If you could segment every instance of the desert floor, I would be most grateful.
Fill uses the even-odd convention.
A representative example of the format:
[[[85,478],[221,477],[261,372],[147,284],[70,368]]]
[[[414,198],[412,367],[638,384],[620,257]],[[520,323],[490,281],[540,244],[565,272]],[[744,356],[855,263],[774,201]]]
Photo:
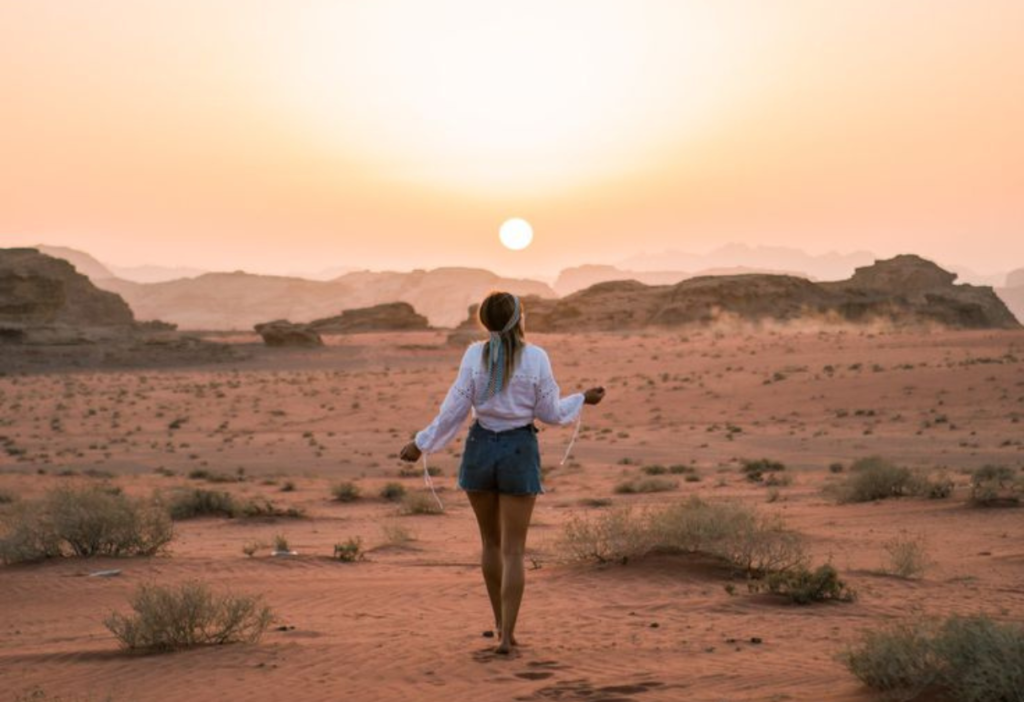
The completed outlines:
[[[148,368],[140,370],[46,368],[0,376],[0,490],[29,501],[57,484],[111,482],[136,495],[207,482],[187,477],[197,468],[240,478],[209,486],[305,509],[308,518],[259,520],[209,518],[178,522],[168,554],[153,558],[56,561],[0,568],[0,698],[87,700],[617,700],[875,700],[835,657],[867,630],[916,614],[985,613],[1000,619],[1024,619],[1024,510],[968,507],[966,471],[990,463],[1024,468],[1024,332],[893,332],[789,330],[530,337],[549,351],[564,393],[600,383],[609,389],[604,404],[586,409],[572,459],[559,466],[572,429],[547,427],[540,434],[548,492],[538,501],[528,549],[528,585],[518,632],[521,653],[508,659],[493,656],[489,607],[476,563],[480,549],[471,510],[454,484],[461,440],[433,458],[446,514],[405,516],[376,493],[389,480],[422,491],[421,477],[399,477],[398,449],[429,422],[446,391],[462,353],[439,333],[355,335],[311,351],[264,349],[249,337],[227,338],[239,358],[215,364]],[[558,538],[569,515],[608,510],[593,498],[609,498],[612,506],[659,504],[690,495],[748,501],[805,535],[816,562],[830,560],[859,595],[855,603],[798,606],[748,592],[743,585],[686,556],[658,556],[625,565],[570,564],[561,559]],[[265,597],[277,620],[260,642],[149,656],[123,654],[102,621],[112,610],[128,611],[128,599],[140,582],[175,583],[190,579]],[[928,471],[945,471],[958,484],[949,500],[907,499],[841,506],[821,492],[836,476],[828,466],[875,454]],[[613,487],[649,464],[689,464],[702,476],[669,492],[620,496]],[[885,575],[886,542],[902,534],[922,539],[933,563],[918,580]],[[792,483],[772,490],[744,480],[738,461],[763,457],[783,461]],[[351,537],[361,537],[367,557],[357,564],[332,561],[333,546]],[[331,485],[357,480],[364,498],[347,504],[331,500]],[[297,557],[272,558],[269,543],[284,534]],[[121,569],[119,577],[86,577],[103,569]],[[394,534],[404,531],[414,540],[397,544]],[[251,558],[242,547],[261,544]]]

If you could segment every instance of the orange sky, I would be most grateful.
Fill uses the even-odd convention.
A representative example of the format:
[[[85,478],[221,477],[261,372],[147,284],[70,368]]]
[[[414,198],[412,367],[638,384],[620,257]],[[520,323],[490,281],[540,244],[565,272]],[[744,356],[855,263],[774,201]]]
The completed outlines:
[[[1024,6],[1020,0],[700,0],[555,0],[509,3],[463,0],[286,3],[254,0],[36,0],[0,3],[0,245],[45,243],[75,246],[120,266],[143,263],[284,272],[350,265],[395,268],[478,265],[513,274],[547,274],[580,262],[612,262],[643,251],[703,251],[731,241],[828,251],[918,252],[944,262],[993,272],[1024,266]],[[501,249],[496,228],[511,215],[527,218],[535,228],[534,244],[520,253]]]

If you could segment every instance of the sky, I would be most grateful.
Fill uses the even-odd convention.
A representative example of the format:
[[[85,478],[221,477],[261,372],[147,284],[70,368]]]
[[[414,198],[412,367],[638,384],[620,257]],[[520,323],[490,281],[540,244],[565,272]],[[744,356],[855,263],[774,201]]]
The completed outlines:
[[[44,243],[81,248],[114,265],[156,264],[280,273],[350,266],[392,270],[469,264],[512,275],[547,275],[581,263],[612,263],[640,253],[708,251],[729,242],[797,247],[814,253],[868,250],[882,257],[907,252],[990,273],[1024,266],[1024,2],[1014,0],[519,0],[514,3],[485,0],[280,0],[0,0],[0,246]],[[534,228],[534,241],[519,252],[500,244],[497,229],[509,217],[524,217]]]

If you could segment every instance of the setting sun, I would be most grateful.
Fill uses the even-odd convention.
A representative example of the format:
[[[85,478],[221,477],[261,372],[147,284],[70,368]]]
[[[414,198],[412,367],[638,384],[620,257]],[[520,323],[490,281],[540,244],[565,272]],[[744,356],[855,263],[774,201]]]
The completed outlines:
[[[500,228],[499,237],[503,245],[510,250],[522,250],[529,246],[533,238],[533,230],[531,225],[523,219],[519,218],[513,218],[504,222]]]

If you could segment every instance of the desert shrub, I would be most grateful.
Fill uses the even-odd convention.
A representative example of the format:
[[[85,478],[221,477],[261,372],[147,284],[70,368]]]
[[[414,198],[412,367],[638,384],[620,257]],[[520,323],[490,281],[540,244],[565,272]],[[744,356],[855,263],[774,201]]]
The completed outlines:
[[[243,478],[240,476],[233,476],[228,474],[211,471],[207,469],[194,469],[187,474],[190,479],[201,480],[205,480],[212,483],[229,483],[238,482]]]
[[[280,489],[281,492],[294,492],[296,489],[296,484],[290,480],[286,480],[282,485]]]
[[[657,464],[653,464],[642,467],[642,471],[647,475],[654,476],[659,475],[663,475],[670,471],[665,466]]]
[[[359,499],[361,494],[361,490],[357,484],[351,481],[346,481],[333,486],[331,490],[334,500],[346,503],[355,501]]]
[[[691,466],[683,464],[674,464],[668,467],[669,473],[674,474],[688,474],[697,472],[695,468]]]
[[[785,465],[780,462],[763,458],[758,460],[744,460],[741,469],[741,471],[747,479],[753,482],[760,482],[764,480],[765,473],[777,473],[785,470]]]
[[[385,545],[394,546],[402,545],[416,540],[414,533],[404,525],[396,522],[389,521],[381,524],[380,528],[382,537]]]
[[[657,477],[632,479],[622,482],[615,486],[614,491],[619,494],[628,494],[649,493],[670,491],[678,488],[678,482],[674,480]]]
[[[889,540],[883,546],[889,560],[883,570],[887,573],[903,578],[915,578],[922,574],[930,564],[926,547],[922,538],[902,535]]]
[[[610,498],[599,498],[589,497],[579,499],[579,504],[588,507],[598,508],[611,506],[614,501]]]
[[[0,490],[0,505],[7,504],[11,504],[17,500],[17,496],[13,493],[9,491],[5,490]]]
[[[401,483],[393,482],[389,482],[380,490],[380,497],[386,500],[396,502],[401,500],[406,495],[406,489]]]
[[[275,552],[286,553],[290,552],[290,545],[286,535],[278,533],[274,536],[273,543]]]
[[[804,605],[816,602],[831,601],[848,602],[854,600],[854,594],[840,578],[835,568],[830,564],[826,563],[812,570],[803,565],[784,569],[768,573],[762,581],[752,581],[752,589],[756,591],[764,591],[785,597],[794,603]]]
[[[443,513],[443,509],[436,501],[431,493],[420,491],[407,493],[402,499],[401,504],[401,513],[408,515],[430,515]]]
[[[971,476],[971,503],[978,506],[1018,505],[1024,489],[1024,484],[1009,467],[991,465],[987,465],[974,471]]]
[[[689,499],[658,509],[634,512],[628,509],[610,510],[589,519],[576,515],[567,522],[561,540],[562,550],[570,560],[625,561],[643,556],[654,551],[685,553],[701,553],[717,558],[736,570],[755,578],[773,571],[790,568],[804,563],[805,553],[800,536],[785,529],[779,518],[762,516],[747,506],[734,502],[710,503],[694,496]]]
[[[906,467],[898,466],[880,457],[869,457],[857,461],[852,464],[844,482],[835,486],[835,493],[840,502],[866,502],[921,493],[921,479]]]
[[[271,611],[256,597],[214,593],[206,584],[199,582],[188,582],[176,587],[141,585],[130,602],[134,614],[126,615],[114,612],[103,622],[125,649],[136,651],[164,652],[206,645],[218,645],[237,642],[256,642],[272,621]]]
[[[345,542],[340,544],[336,544],[334,548],[334,558],[344,562],[354,562],[363,558],[364,556],[362,549],[362,540],[358,537],[351,537]]]
[[[7,563],[27,562],[65,555],[84,556],[117,556],[150,555],[159,552],[172,538],[172,526],[166,510],[155,502],[131,499],[117,491],[112,491],[100,485],[82,488],[62,487],[53,489],[41,500],[22,503],[4,518],[4,531],[0,541],[0,559]]]
[[[954,482],[945,475],[942,475],[935,479],[926,479],[922,484],[922,494],[930,499],[945,499],[951,496],[955,486]]]
[[[254,519],[295,518],[305,518],[305,512],[301,508],[293,507],[280,507],[268,498],[256,497],[245,501],[237,505],[234,516],[238,517]]]
[[[829,465],[829,471],[834,474],[842,473],[844,469],[844,465],[840,462],[834,462]]]
[[[1024,626],[1013,623],[1000,623],[983,616],[962,618],[954,616],[939,624],[914,623],[897,625],[885,630],[866,633],[860,645],[844,653],[844,661],[853,674],[871,688],[888,693],[889,697],[900,700],[912,700],[931,687],[956,702],[1022,702],[1024,698]]]
[[[175,520],[183,520],[207,516],[235,517],[238,512],[238,506],[231,494],[223,491],[218,491],[197,488],[176,490],[168,500],[168,507],[171,518]]]
[[[656,540],[649,513],[628,508],[621,508],[604,512],[595,518],[587,518],[574,514],[564,526],[561,542],[561,548],[568,558],[573,561],[622,562],[648,554],[655,546]]]

